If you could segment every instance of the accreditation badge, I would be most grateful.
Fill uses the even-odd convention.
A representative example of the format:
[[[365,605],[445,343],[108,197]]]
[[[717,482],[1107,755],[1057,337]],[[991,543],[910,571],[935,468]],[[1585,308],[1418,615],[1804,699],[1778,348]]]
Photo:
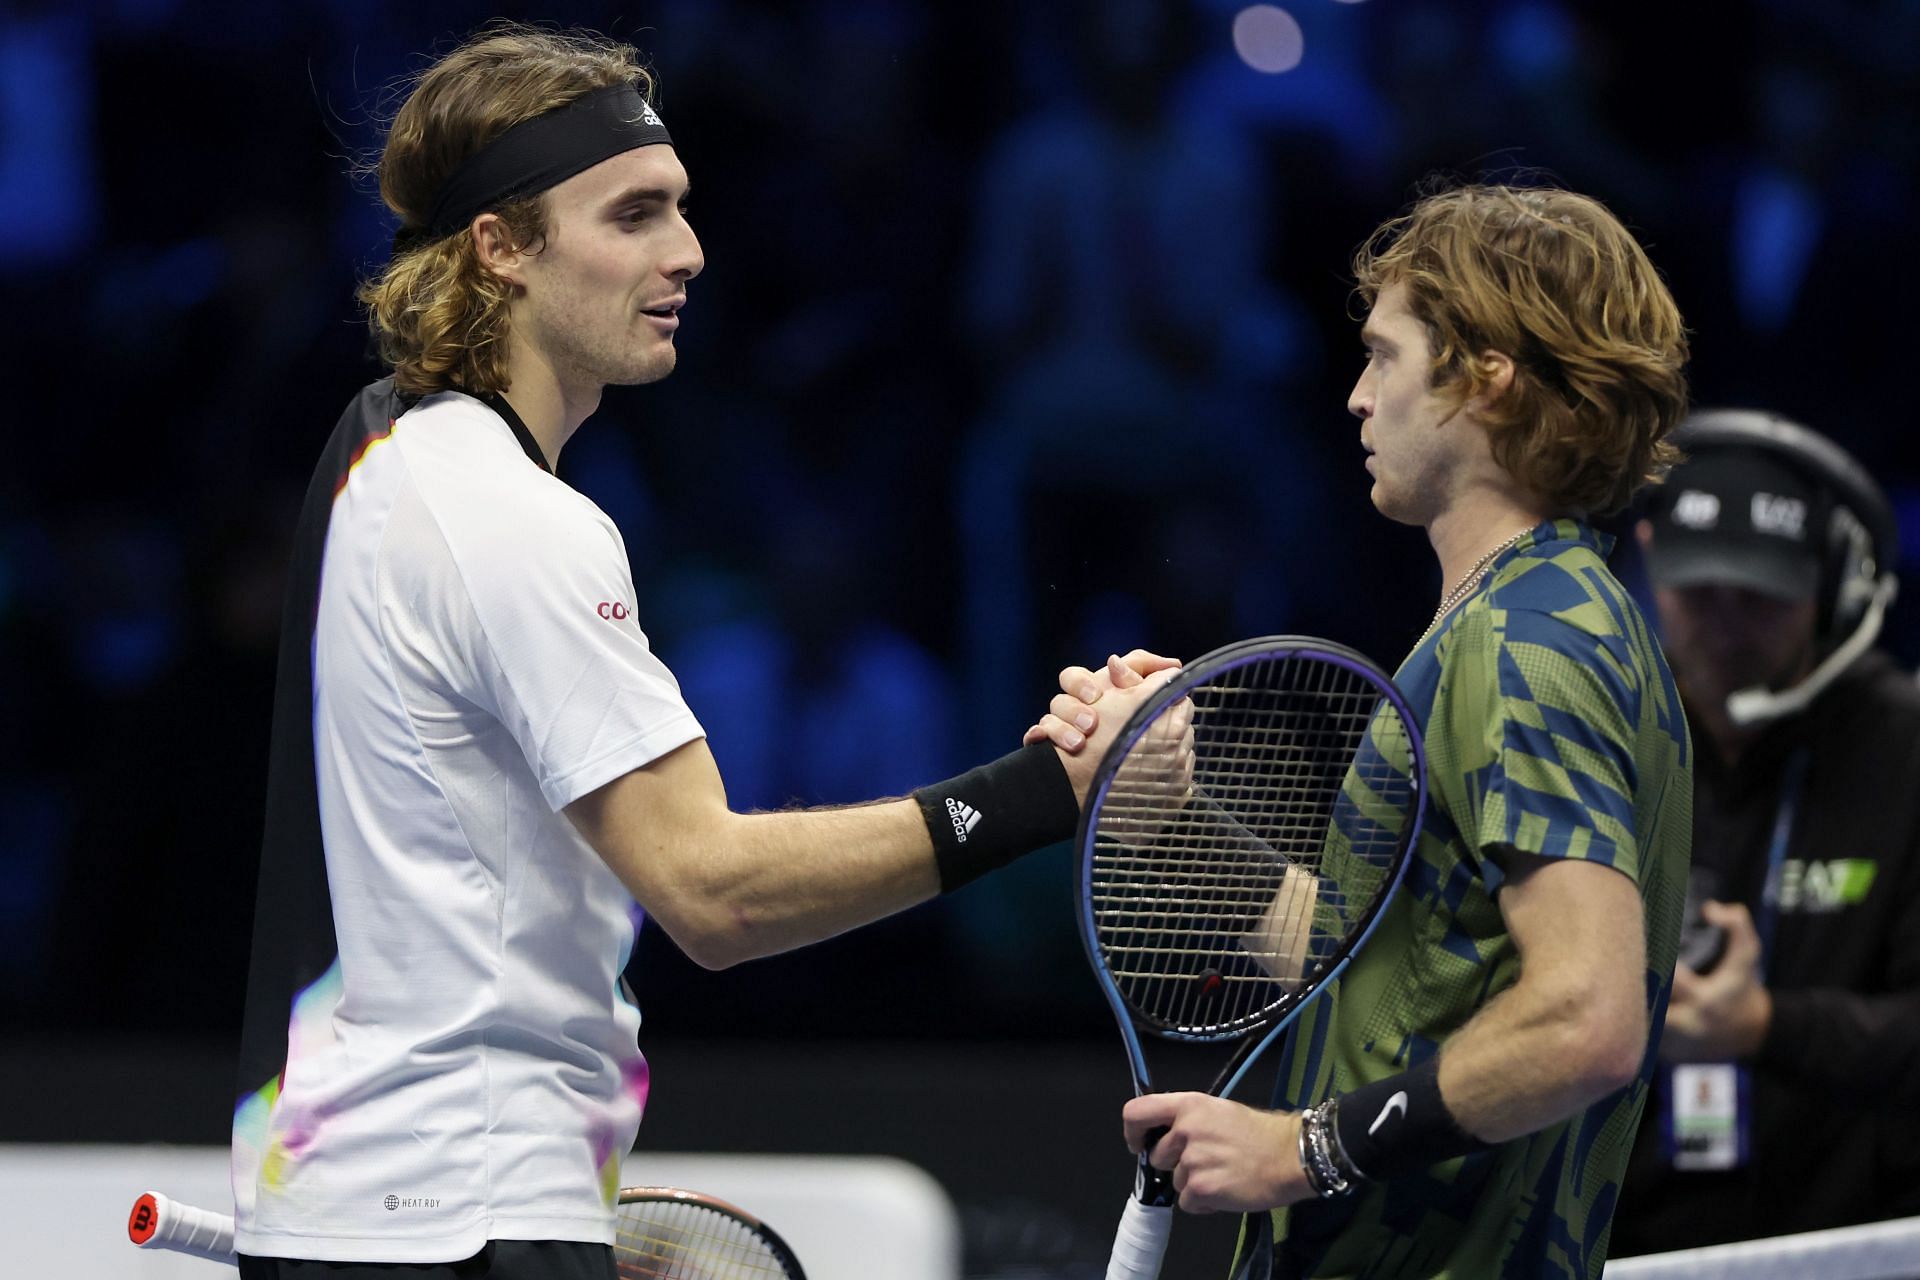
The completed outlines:
[[[1746,1164],[1749,1152],[1749,1078],[1746,1070],[1734,1063],[1680,1064],[1670,1067],[1664,1096],[1665,1146],[1675,1170],[1727,1170]]]

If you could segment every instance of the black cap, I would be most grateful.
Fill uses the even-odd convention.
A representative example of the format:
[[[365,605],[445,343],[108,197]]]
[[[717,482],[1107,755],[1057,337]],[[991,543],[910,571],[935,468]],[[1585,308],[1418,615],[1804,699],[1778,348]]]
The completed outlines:
[[[1654,533],[1646,558],[1649,576],[1657,587],[1724,585],[1744,587],[1784,600],[1811,599],[1818,591],[1827,512],[1825,496],[1817,484],[1766,450],[1735,447],[1714,447],[1700,450],[1669,475],[1649,513]]]

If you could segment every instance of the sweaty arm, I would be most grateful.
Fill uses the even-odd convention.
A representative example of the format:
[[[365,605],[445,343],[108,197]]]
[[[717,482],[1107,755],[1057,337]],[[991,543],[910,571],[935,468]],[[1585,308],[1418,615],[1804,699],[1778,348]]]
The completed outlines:
[[[1456,1123],[1474,1138],[1497,1144],[1556,1123],[1632,1082],[1643,1063],[1647,1034],[1644,919],[1639,889],[1629,877],[1610,866],[1573,859],[1551,859],[1509,850],[1497,857],[1508,873],[1497,902],[1520,957],[1520,977],[1447,1040],[1440,1053],[1439,1090]]]
[[[729,809],[721,776],[704,739],[693,741],[573,802],[564,812],[639,902],[693,960],[712,969],[815,942],[930,899],[940,888],[929,830],[915,801],[903,798],[859,807],[740,815]]]

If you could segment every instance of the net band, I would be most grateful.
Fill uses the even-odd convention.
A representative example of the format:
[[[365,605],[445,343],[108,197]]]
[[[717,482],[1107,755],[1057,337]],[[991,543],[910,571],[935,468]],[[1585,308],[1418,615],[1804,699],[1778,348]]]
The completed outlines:
[[[1916,1274],[1916,1260],[1920,1260],[1920,1217],[1607,1261],[1606,1280],[1808,1280],[1903,1280]]]

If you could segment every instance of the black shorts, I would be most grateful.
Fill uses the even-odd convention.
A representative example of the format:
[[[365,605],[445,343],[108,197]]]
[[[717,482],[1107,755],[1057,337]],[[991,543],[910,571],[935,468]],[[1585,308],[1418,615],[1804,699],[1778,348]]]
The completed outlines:
[[[240,1280],[617,1280],[611,1246],[571,1241],[493,1241],[471,1258],[448,1263],[410,1264],[315,1261],[239,1256]]]

